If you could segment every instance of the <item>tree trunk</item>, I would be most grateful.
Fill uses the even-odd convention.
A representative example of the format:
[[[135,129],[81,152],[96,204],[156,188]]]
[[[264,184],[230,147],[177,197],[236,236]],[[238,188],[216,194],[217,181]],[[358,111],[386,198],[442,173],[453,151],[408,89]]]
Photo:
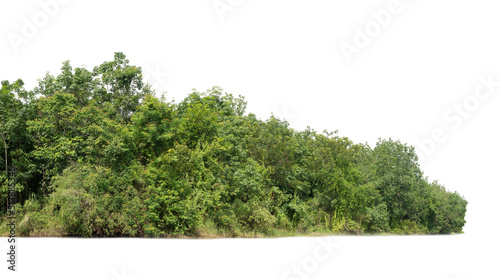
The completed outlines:
[[[8,160],[7,149],[7,145],[6,141],[5,136],[4,134],[1,134],[4,145],[5,157],[5,167],[6,179],[8,185]],[[7,195],[7,212],[9,209],[9,195]]]

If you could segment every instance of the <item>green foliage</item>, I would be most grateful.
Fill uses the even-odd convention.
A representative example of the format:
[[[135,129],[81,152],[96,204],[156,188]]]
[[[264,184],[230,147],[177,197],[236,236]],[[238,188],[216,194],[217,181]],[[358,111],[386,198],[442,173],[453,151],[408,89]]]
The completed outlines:
[[[374,207],[367,208],[367,213],[370,217],[370,221],[368,225],[370,230],[376,231],[379,232],[389,231],[389,215],[387,207],[387,205],[383,202]]]
[[[133,165],[123,172],[117,173],[108,168],[85,165],[76,165],[68,168],[60,175],[52,179],[56,191],[49,197],[46,209],[61,222],[62,229],[65,234],[72,235],[90,236],[94,235],[101,236],[142,235],[145,218],[145,207],[143,202],[145,190],[145,182],[142,177],[144,171],[143,167]]]
[[[68,61],[64,62],[59,76],[46,75],[32,91],[24,90],[22,80],[11,83],[3,80],[0,95],[0,133],[2,149],[0,164],[0,215],[5,218],[9,183],[15,183],[19,202],[18,221],[20,234],[28,236],[62,235],[85,236],[199,236],[204,237],[274,235],[321,232],[359,234],[364,233],[460,233],[465,223],[466,200],[457,193],[448,192],[436,182],[429,183],[421,171],[413,147],[391,140],[380,140],[374,148],[338,136],[336,132],[294,131],[287,122],[274,117],[262,121],[253,114],[245,114],[246,102],[243,97],[225,93],[218,86],[201,93],[194,91],[178,104],[156,98],[148,85],[143,83],[141,67],[131,66],[123,53],[115,53],[114,60],[102,63],[91,71],[81,68],[73,69]]]
[[[428,232],[427,228],[422,226],[422,225],[410,220],[406,219],[401,222],[401,223],[397,224],[395,228],[393,229],[393,233],[400,234],[424,234]]]

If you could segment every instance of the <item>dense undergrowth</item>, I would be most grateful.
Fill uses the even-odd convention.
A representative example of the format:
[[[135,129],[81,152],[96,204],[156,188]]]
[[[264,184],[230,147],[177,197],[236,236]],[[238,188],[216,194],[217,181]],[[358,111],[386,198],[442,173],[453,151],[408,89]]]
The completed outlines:
[[[398,141],[380,139],[373,148],[365,144],[356,144],[334,132],[319,133],[309,128],[303,131],[292,130],[287,122],[273,117],[264,121],[245,111],[246,103],[243,98],[224,93],[217,86],[203,93],[194,91],[179,104],[156,98],[148,85],[143,83],[141,69],[130,65],[122,53],[116,53],[113,61],[105,62],[91,71],[81,68],[72,68],[68,62],[63,63],[62,72],[56,77],[47,74],[32,91],[24,90],[22,79],[12,83],[3,80],[0,98],[0,132],[5,155],[0,162],[0,234],[8,234],[9,185],[15,185],[17,234],[23,236],[99,236],[246,237],[336,233],[413,234],[460,233],[465,223],[466,201],[457,193],[448,192],[438,182],[429,182],[420,170],[414,148]]]

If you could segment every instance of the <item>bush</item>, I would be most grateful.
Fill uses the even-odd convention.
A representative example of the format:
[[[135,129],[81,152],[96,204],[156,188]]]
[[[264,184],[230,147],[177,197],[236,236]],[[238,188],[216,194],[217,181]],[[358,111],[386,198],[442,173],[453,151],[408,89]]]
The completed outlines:
[[[387,208],[387,205],[383,202],[374,207],[368,208],[366,209],[367,213],[370,217],[370,221],[368,224],[368,228],[370,231],[381,232],[386,232],[390,230],[389,227],[389,216]]]
[[[428,233],[428,232],[427,228],[415,222],[407,219],[405,219],[395,228],[393,229],[393,233],[400,234],[424,234]]]

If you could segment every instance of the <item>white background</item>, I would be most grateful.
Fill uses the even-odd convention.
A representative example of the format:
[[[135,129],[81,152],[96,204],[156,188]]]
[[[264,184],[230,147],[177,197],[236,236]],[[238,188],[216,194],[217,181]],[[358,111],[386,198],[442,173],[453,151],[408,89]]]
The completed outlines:
[[[368,143],[373,146],[379,137],[397,139],[412,145],[420,145],[421,167],[430,180],[437,180],[451,191],[457,191],[469,201],[464,235],[423,237],[337,237],[340,249],[313,272],[306,274],[310,278],[457,278],[471,278],[482,273],[482,278],[497,278],[500,272],[492,266],[499,261],[498,214],[499,121],[500,87],[493,87],[490,93],[481,85],[480,78],[500,81],[500,18],[498,1],[374,1],[252,1],[248,0],[162,1],[2,1],[0,5],[0,80],[22,78],[30,90],[47,71],[57,76],[63,61],[70,60],[73,67],[85,65],[90,70],[104,61],[112,60],[114,51],[124,51],[132,65],[141,66],[159,96],[164,92],[169,100],[181,101],[194,88],[202,92],[216,85],[230,93],[246,96],[248,110],[265,120],[272,114],[288,119],[293,129],[337,130],[357,143]],[[19,248],[19,271],[14,277],[5,264],[0,264],[0,278],[32,278],[42,272],[55,278],[116,278],[112,270],[127,266],[126,273],[137,278],[192,278],[196,277],[241,278],[280,278],[294,264],[300,265],[317,246],[316,240],[308,238],[276,240],[130,240],[22,239]],[[348,44],[357,52],[347,56],[342,48]],[[6,240],[2,239],[0,247],[1,254],[7,249]],[[436,130],[442,131],[439,139],[430,140]],[[376,17],[388,12],[390,16],[377,21]],[[482,95],[481,100],[474,96],[477,87]],[[457,110],[464,105],[464,114],[460,115]]]

